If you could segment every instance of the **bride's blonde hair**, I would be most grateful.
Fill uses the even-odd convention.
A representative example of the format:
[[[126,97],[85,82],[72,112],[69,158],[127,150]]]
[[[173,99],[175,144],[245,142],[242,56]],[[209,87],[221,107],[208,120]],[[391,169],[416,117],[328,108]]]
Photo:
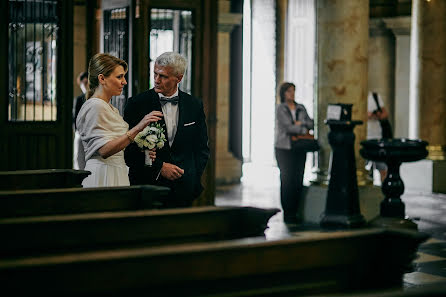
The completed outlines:
[[[123,60],[109,54],[102,53],[98,53],[92,57],[89,63],[88,72],[88,90],[86,95],[86,99],[90,98],[94,93],[96,89],[99,85],[99,81],[98,77],[101,73],[106,77],[110,76],[117,66],[122,66],[127,73],[128,67],[127,63]]]

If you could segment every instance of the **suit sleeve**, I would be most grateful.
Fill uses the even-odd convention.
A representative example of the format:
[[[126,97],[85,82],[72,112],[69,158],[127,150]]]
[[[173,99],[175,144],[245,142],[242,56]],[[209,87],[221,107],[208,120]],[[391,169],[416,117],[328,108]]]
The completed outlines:
[[[133,168],[137,168],[141,162],[140,157],[140,150],[134,142],[128,145],[124,151],[124,155],[125,161],[128,167]],[[129,130],[133,128],[138,122],[137,115],[137,110],[134,101],[130,98],[124,110],[124,119],[129,125]]]
[[[143,174],[144,178],[143,184],[149,184],[153,183],[162,166],[162,161],[156,159],[152,167],[144,166],[144,161],[145,157],[143,152],[141,150],[135,143],[131,143],[124,151],[124,155],[125,161],[128,167],[133,171],[138,172],[139,177]],[[143,109],[135,101],[130,98],[125,108],[124,113],[124,119],[129,125],[129,129],[130,129],[137,125],[144,115]]]
[[[195,158],[197,173],[197,178],[200,179],[203,173],[205,168],[208,161],[210,152],[208,144],[208,137],[206,121],[203,104],[200,100],[199,106],[198,127],[199,131],[197,137],[197,143],[195,151]]]

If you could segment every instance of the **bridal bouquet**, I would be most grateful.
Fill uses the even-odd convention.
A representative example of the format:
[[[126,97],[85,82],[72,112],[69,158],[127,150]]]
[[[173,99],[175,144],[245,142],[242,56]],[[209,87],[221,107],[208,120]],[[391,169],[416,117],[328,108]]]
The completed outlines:
[[[149,125],[136,135],[134,140],[138,147],[144,150],[145,156],[145,165],[152,166],[152,161],[149,155],[149,150],[156,148],[162,148],[167,140],[166,140],[164,128],[157,122],[154,122],[149,124]]]

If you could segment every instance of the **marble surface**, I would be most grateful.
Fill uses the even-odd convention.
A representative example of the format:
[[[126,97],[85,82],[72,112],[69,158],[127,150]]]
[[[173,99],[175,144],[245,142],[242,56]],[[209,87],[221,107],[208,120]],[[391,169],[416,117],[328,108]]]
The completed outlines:
[[[404,286],[406,290],[439,283],[446,284],[446,218],[444,214],[446,210],[446,195],[419,191],[406,191],[401,198],[406,206],[406,215],[417,223],[419,231],[427,233],[432,237],[420,246],[418,256],[413,265],[413,271],[406,273],[404,277]],[[232,205],[251,206],[269,208],[280,207],[280,193],[279,172],[277,167],[257,166],[249,163],[243,165],[243,178],[240,184],[217,187],[216,205]],[[283,223],[282,213],[278,213],[270,219],[268,224],[269,228],[264,232],[268,241],[301,234],[308,236],[317,236],[320,232],[318,223],[307,223],[299,225],[287,225]],[[304,182],[308,182],[308,174]]]

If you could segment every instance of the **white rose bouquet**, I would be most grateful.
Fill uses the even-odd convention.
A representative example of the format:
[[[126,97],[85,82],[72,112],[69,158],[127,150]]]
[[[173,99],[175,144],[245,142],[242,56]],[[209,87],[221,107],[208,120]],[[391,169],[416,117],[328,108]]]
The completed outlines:
[[[152,161],[149,155],[149,150],[152,150],[154,148],[162,148],[167,140],[166,140],[164,128],[157,122],[154,122],[149,124],[149,125],[136,135],[134,140],[138,147],[144,151],[145,155],[145,165],[152,166]]]

